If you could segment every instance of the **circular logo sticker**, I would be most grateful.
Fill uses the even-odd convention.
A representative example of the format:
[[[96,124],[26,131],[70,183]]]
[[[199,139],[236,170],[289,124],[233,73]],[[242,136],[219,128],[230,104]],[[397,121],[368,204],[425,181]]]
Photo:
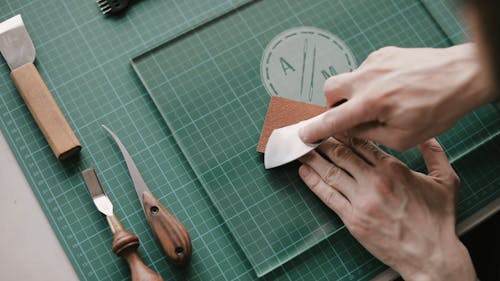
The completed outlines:
[[[327,31],[312,27],[300,27],[290,29],[276,36],[266,47],[263,54],[261,64],[261,78],[269,94],[319,105],[326,105],[323,93],[323,85],[326,79],[336,74],[353,71],[356,67],[356,61],[348,47],[336,36]]]

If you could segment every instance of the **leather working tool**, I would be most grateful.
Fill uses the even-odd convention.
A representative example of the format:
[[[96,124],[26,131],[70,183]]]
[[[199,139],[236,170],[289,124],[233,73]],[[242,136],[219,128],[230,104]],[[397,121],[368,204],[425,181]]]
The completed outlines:
[[[190,236],[185,226],[172,215],[153,195],[147,186],[132,158],[118,137],[106,126],[102,125],[103,129],[111,136],[118,146],[124,158],[131,177],[148,222],[154,234],[160,243],[169,260],[176,265],[184,265],[188,263],[191,257],[192,248]]]
[[[295,124],[301,121],[303,121],[319,115],[327,110],[327,108],[313,104],[303,102],[277,96],[272,96],[270,100],[268,108],[256,150],[259,152],[264,153],[270,136],[273,130]]]
[[[118,13],[126,9],[129,5],[129,0],[96,0],[96,2],[103,15],[114,14]]]
[[[145,265],[138,254],[137,249],[139,245],[139,240],[137,236],[127,231],[120,222],[113,212],[113,207],[112,203],[105,193],[98,179],[94,169],[88,169],[81,172],[90,194],[97,209],[105,215],[111,230],[114,236],[114,240],[112,244],[112,249],[115,254],[124,258],[129,265],[132,277],[132,281],[163,281],[162,277]]]
[[[62,160],[79,153],[81,149],[81,145],[69,124],[43,80],[34,64],[35,56],[35,48],[22,19],[20,14],[0,23],[0,51],[7,62],[11,70],[11,76],[17,89],[24,100],[28,108],[57,158]]]
[[[297,159],[315,149],[321,142],[310,144],[304,143],[299,136],[299,132],[301,128],[323,117],[326,112],[319,115],[292,125],[273,130],[266,145],[264,159],[265,168],[268,169],[283,165]]]

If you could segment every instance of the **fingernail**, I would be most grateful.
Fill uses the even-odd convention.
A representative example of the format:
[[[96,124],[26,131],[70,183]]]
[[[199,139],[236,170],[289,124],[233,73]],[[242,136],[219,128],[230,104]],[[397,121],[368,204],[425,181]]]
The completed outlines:
[[[310,168],[306,165],[302,165],[299,169],[299,175],[303,178],[307,177],[310,173]]]

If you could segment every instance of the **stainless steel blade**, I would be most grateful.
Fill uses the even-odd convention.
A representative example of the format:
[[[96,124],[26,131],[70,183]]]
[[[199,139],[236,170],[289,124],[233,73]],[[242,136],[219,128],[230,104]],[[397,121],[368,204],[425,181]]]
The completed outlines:
[[[315,149],[321,143],[309,144],[302,142],[299,136],[299,130],[303,127],[322,118],[325,113],[324,113],[310,119],[288,126],[274,130],[271,135],[266,145],[264,160],[265,168],[268,169],[283,165],[297,159]]]
[[[150,191],[140,173],[132,158],[127,150],[116,134],[115,134],[108,128],[104,125],[101,125],[104,130],[111,136],[118,146],[124,158],[131,177],[135,187],[136,191],[144,211],[143,193],[147,191],[150,192]]]
[[[87,187],[95,205],[99,211],[107,216],[113,216],[113,207],[112,203],[107,196],[104,191],[98,179],[94,169],[88,169],[81,172]]]
[[[35,48],[28,32],[26,29],[20,14],[0,23],[0,50],[11,70],[13,70],[23,65],[34,62],[36,53]]]

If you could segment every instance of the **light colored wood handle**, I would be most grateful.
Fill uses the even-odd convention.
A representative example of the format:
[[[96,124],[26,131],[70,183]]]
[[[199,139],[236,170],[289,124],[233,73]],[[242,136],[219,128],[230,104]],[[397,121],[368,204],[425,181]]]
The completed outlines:
[[[25,102],[27,106],[50,146],[57,158],[62,160],[79,153],[81,149],[81,145],[79,141],[43,80],[34,64],[26,64],[12,71],[11,76],[15,85]]]

